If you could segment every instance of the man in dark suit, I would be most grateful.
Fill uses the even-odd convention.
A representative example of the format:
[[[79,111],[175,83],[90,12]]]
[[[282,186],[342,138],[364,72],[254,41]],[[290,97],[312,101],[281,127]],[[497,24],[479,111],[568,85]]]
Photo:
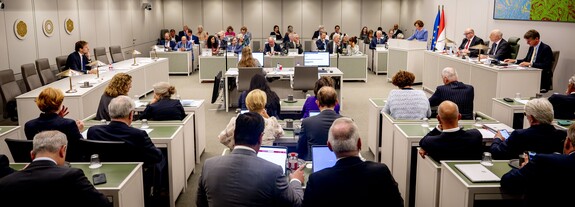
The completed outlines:
[[[188,33],[189,29],[187,25],[184,25],[183,28],[183,30],[178,33],[178,38],[180,38],[175,41],[180,42],[182,37],[184,36],[188,36]]]
[[[320,36],[323,31],[324,33],[324,27],[323,25],[319,25],[319,26],[318,30],[315,31],[312,37],[312,41],[314,39],[318,39]]]
[[[173,29],[170,30],[170,35],[171,41],[177,42],[180,41],[180,38],[177,34],[176,36],[176,31]]]
[[[303,49],[301,44],[300,42],[299,35],[294,33],[290,33],[292,34],[289,34],[290,38],[290,41],[285,43],[284,50],[289,51],[289,49],[298,49],[298,54],[302,54],[303,53]]]
[[[327,141],[328,132],[334,120],[342,116],[334,111],[335,106],[338,104],[337,93],[333,87],[325,86],[318,90],[316,104],[318,104],[320,111],[318,115],[303,119],[297,147],[298,157],[310,161],[311,157],[310,153],[312,145],[325,145]]]
[[[459,127],[458,122],[461,118],[461,114],[459,114],[458,107],[454,102],[448,101],[444,101],[439,105],[437,118],[439,122],[438,126],[422,138],[419,143],[421,147],[419,153],[424,159],[426,154],[428,155],[438,162],[442,160],[478,160],[482,158],[483,146],[483,138],[480,132],[476,129],[463,130]]]
[[[329,43],[329,40],[326,39],[327,35],[327,33],[325,32],[321,32],[321,34],[320,39],[316,40],[316,45],[318,50],[321,51],[327,51],[327,47]]]
[[[312,206],[372,206],[376,203],[383,204],[386,206],[402,207],[404,201],[398,189],[398,185],[387,166],[383,163],[378,163],[370,161],[362,161],[359,155],[361,148],[361,140],[359,136],[359,129],[352,119],[346,117],[342,117],[335,120],[329,130],[329,136],[327,144],[329,149],[335,153],[337,160],[336,164],[332,167],[326,168],[310,175],[305,189],[303,207]]]
[[[448,100],[454,102],[458,107],[463,120],[473,120],[473,112],[474,90],[473,86],[463,83],[458,81],[458,77],[455,69],[446,66],[443,70],[441,75],[444,85],[438,86],[435,91],[429,99],[430,106],[433,107],[440,105],[444,101]]]
[[[549,102],[553,105],[554,115],[556,119],[568,119],[570,120],[575,119],[575,75],[569,79],[568,87],[566,93],[567,94],[554,94],[548,98]]]
[[[501,177],[501,187],[505,192],[524,194],[524,206],[530,207],[551,206],[569,206],[573,204],[572,197],[574,192],[569,188],[575,185],[575,181],[572,176],[575,175],[575,125],[572,124],[568,130],[567,136],[563,144],[563,154],[537,154],[530,159],[527,155],[525,161],[519,169],[513,169]]]
[[[75,52],[72,52],[68,57],[66,63],[66,68],[69,69],[75,70],[84,74],[91,73],[89,74],[94,74],[97,72],[94,68],[92,71],[90,66],[86,65],[90,63],[89,55],[90,57],[89,50],[89,46],[87,42],[82,40],[75,43]]]
[[[5,155],[1,154],[0,155],[0,179],[14,172],[15,172],[15,170],[11,168],[10,168],[9,164],[9,160],[8,159]]]
[[[330,37],[331,40],[333,40],[333,36],[336,34],[339,34],[341,36],[343,35],[340,30],[340,26],[339,25],[335,25],[334,29],[335,31],[331,33],[329,37]]]
[[[370,43],[369,48],[372,49],[376,49],[377,45],[380,44],[384,44],[388,41],[387,40],[383,35],[383,32],[378,30],[377,32],[376,30],[376,38],[373,38],[371,42]]]
[[[64,167],[67,147],[67,139],[65,135],[58,131],[45,131],[35,135],[33,143],[33,149],[31,153],[32,162],[22,170],[13,173],[0,180],[0,200],[3,206],[54,206],[69,207],[84,206],[103,207],[112,206],[105,196],[98,192],[89,181],[82,170],[65,166]]]
[[[269,55],[273,55],[278,53],[281,52],[281,49],[279,45],[275,43],[275,39],[273,37],[269,37],[268,40],[268,44],[265,44],[264,53],[264,54]]]
[[[335,34],[333,37],[332,41],[329,42],[327,46],[327,50],[329,53],[330,54],[334,54],[334,52],[341,54],[343,51],[344,46],[341,41],[341,37],[339,34]]]
[[[253,112],[247,112],[238,116],[235,123],[234,138],[235,146],[230,154],[223,156],[213,157],[206,160],[203,166],[199,180],[198,185],[196,204],[198,207],[217,206],[251,206],[255,207],[274,206],[301,206],[303,195],[302,183],[304,182],[303,165],[289,175],[289,180],[284,171],[279,165],[257,157],[257,153],[260,149],[265,123],[264,119],[260,114]]]
[[[394,39],[398,38],[398,35],[401,34],[402,34],[400,37],[404,35],[403,34],[403,32],[398,28],[398,24],[394,24],[394,27],[391,34],[389,34],[393,36],[390,38]],[[401,37],[400,39],[402,39]]]
[[[476,36],[475,37],[474,30],[471,28],[467,28],[464,33],[465,37],[462,41],[462,42],[459,48],[460,51],[457,53],[465,53],[469,55],[469,57],[478,57],[479,53],[479,50],[475,49],[469,49],[473,46],[481,44],[482,46],[484,43],[482,39]]]
[[[496,134],[490,149],[494,159],[514,159],[526,151],[532,151],[538,153],[548,153],[561,152],[564,139],[565,139],[566,135],[565,131],[559,130],[552,125],[553,118],[553,108],[550,102],[544,98],[542,98],[529,100],[525,106],[525,115],[530,124],[530,128],[514,130],[508,138],[503,137],[499,132]]]
[[[164,39],[159,41],[158,44],[159,45],[163,45],[165,49],[169,50],[167,51],[173,50],[176,45],[176,43],[175,41],[171,41],[170,35],[167,31],[164,35]]]
[[[511,48],[507,41],[503,39],[503,35],[501,31],[497,29],[496,29],[491,32],[489,37],[492,44],[490,49],[487,54],[488,55],[480,55],[482,59],[489,57],[497,60],[502,61],[511,57]]]
[[[537,68],[542,70],[541,77],[541,83],[540,88],[543,93],[547,92],[552,84],[552,77],[553,75],[552,68],[554,60],[553,52],[550,46],[540,41],[540,34],[535,30],[530,30],[525,33],[524,38],[529,46],[530,46],[527,54],[525,58],[521,60],[506,59],[505,62],[516,63],[524,67],[530,67]]]

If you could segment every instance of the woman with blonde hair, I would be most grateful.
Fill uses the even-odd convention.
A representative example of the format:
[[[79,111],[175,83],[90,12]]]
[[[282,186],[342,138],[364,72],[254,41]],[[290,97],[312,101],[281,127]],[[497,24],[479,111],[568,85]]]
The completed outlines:
[[[128,93],[131,88],[132,78],[129,74],[125,73],[118,73],[113,76],[101,97],[96,115],[96,119],[99,120],[106,119],[104,120],[110,121],[109,111],[108,110],[108,106],[112,99],[118,96],[123,95],[128,95]]]
[[[167,82],[160,82],[153,85],[154,91],[154,97],[150,103],[143,112],[140,117],[140,119],[144,119],[160,121],[167,120],[183,120],[186,115],[183,106],[180,101],[181,100],[171,99],[172,95],[176,93],[176,90],[174,86]]]
[[[246,99],[246,103],[247,107],[250,112],[254,112],[260,114],[264,118],[265,122],[265,126],[262,139],[262,146],[269,146],[273,145],[274,140],[279,138],[283,136],[284,132],[282,126],[278,122],[276,118],[268,115],[265,108],[267,101],[267,96],[265,92],[259,89],[255,89],[248,93]],[[233,141],[235,127],[236,117],[232,117],[226,128],[220,133],[218,137],[221,143],[225,145],[231,149],[233,149],[234,145],[234,139]]]
[[[263,63],[259,63],[259,61],[252,56],[252,51],[250,47],[244,47],[242,50],[242,56],[240,60],[237,65],[239,67],[258,67]]]

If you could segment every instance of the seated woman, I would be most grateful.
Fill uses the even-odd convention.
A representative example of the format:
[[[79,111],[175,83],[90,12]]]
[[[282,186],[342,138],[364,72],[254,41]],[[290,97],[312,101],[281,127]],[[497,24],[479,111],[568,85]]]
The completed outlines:
[[[278,25],[274,25],[273,30],[274,31],[270,32],[270,36],[275,38],[276,41],[282,40],[282,36],[280,30],[279,32],[279,27]]]
[[[225,33],[225,36],[232,36],[230,37],[236,36],[236,32],[235,34],[233,27],[232,26],[228,26]]]
[[[113,76],[101,97],[96,114],[95,120],[100,120],[104,119],[108,121],[111,120],[109,115],[108,106],[111,100],[116,97],[122,95],[127,95],[131,87],[132,78],[129,74],[125,73],[118,73]]]
[[[431,108],[427,97],[422,90],[414,90],[412,87],[415,77],[413,73],[401,70],[393,76],[392,81],[393,85],[397,86],[399,89],[391,90],[388,96],[387,101],[382,111],[391,115],[395,119],[401,119],[418,120],[429,117],[431,114]]]
[[[212,55],[217,55],[219,52],[219,48],[218,41],[217,41],[215,36],[211,35],[210,35],[207,42],[206,47],[211,49],[212,51]]]
[[[241,93],[239,100],[239,107],[243,110],[247,109],[245,101],[247,94],[253,90],[259,89],[265,92],[267,97],[266,110],[267,114],[274,117],[279,118],[281,109],[279,96],[273,91],[272,91],[267,82],[266,78],[261,74],[257,74],[251,77],[249,90]]]
[[[357,44],[357,37],[354,36],[349,39],[349,46],[348,53],[351,55],[362,55],[363,53],[359,50],[359,46]]]
[[[166,82],[160,82],[153,85],[154,91],[154,97],[150,103],[143,112],[140,117],[140,119],[144,119],[160,121],[167,120],[183,120],[186,115],[183,107],[180,101],[181,100],[171,99],[171,96],[176,93],[175,87]]]
[[[265,126],[262,139],[262,146],[269,146],[273,145],[274,140],[280,138],[284,133],[282,126],[278,122],[276,118],[267,114],[265,108],[267,100],[267,96],[265,92],[259,89],[255,89],[248,93],[246,99],[246,103],[247,107],[250,112],[254,112],[260,114],[264,118],[265,122]],[[226,128],[218,136],[220,143],[225,145],[231,149],[233,149],[234,143],[234,133],[235,127],[236,117],[232,117]]]
[[[318,111],[319,113],[319,107],[317,103],[316,104],[317,99],[316,97],[319,90],[321,88],[325,86],[334,87],[334,80],[330,77],[326,76],[322,76],[321,78],[316,81],[314,88],[314,96],[311,96],[307,98],[303,106],[301,118],[306,118],[310,116],[310,112],[313,111]],[[336,104],[334,111],[339,114],[340,107],[339,104]]]
[[[237,65],[237,67],[258,67],[262,65],[262,63],[258,63],[260,62],[252,56],[252,51],[250,47],[244,47],[242,50],[242,56],[240,60]]]

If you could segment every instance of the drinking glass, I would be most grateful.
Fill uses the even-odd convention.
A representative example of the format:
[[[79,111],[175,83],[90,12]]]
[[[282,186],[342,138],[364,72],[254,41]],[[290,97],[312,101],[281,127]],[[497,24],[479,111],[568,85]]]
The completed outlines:
[[[482,122],[482,118],[481,117],[477,117],[475,118],[475,122],[474,126],[478,127],[482,127],[483,126]]]
[[[90,164],[89,168],[92,169],[97,169],[101,167],[102,165],[100,161],[99,156],[98,154],[92,154],[90,160]]]
[[[149,128],[148,121],[147,119],[143,119],[141,120],[142,122],[141,128],[145,129],[148,128]]]
[[[521,94],[520,93],[516,93],[515,99],[517,100],[521,100]]]
[[[421,126],[424,127],[428,128],[429,127],[429,123],[428,118],[423,118],[422,121]]]
[[[493,161],[492,156],[490,152],[484,152],[483,155],[482,159],[480,163],[482,165],[487,167],[492,166],[493,166]]]

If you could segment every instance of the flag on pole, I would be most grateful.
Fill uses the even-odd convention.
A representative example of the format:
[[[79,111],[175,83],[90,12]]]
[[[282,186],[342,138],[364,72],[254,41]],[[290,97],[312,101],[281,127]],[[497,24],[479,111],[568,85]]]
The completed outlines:
[[[437,38],[436,49],[440,51],[443,51],[445,47],[446,32],[445,31],[445,18],[444,9],[442,5],[441,13],[440,22],[439,24]]]
[[[435,49],[439,27],[440,17],[440,9],[438,4],[438,10],[434,24],[433,29],[433,34],[430,48],[429,49],[433,51],[435,50]]]

